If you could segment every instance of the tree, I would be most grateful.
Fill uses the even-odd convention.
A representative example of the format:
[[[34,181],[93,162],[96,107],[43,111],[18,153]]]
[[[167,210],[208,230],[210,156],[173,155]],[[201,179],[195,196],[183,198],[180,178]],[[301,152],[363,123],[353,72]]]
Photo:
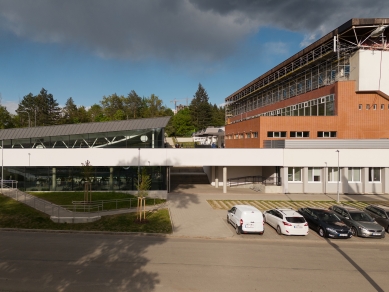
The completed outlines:
[[[89,120],[92,122],[99,122],[106,121],[110,120],[104,115],[103,109],[100,105],[96,104],[95,104],[91,106],[91,107],[88,111]]]
[[[144,107],[143,110],[143,117],[147,118],[151,118],[161,116],[163,116],[164,110],[165,112],[165,108],[163,105],[163,101],[158,98],[159,97],[154,94],[150,94],[152,95],[148,98],[143,98]]]
[[[74,102],[72,97],[71,97],[66,101],[65,105],[62,110],[62,123],[67,124],[73,124],[79,122],[78,119],[78,109]]]
[[[8,111],[6,107],[0,104],[0,129],[6,129],[11,128],[14,126],[13,119],[11,115]]]
[[[189,108],[185,108],[179,111],[178,111],[176,115],[172,118],[172,124],[175,136],[187,136],[185,137],[191,136],[191,135],[194,131],[194,125],[193,125],[191,116]]]
[[[109,121],[115,120],[115,115],[118,110],[120,110],[124,112],[124,96],[119,96],[115,93],[109,96],[103,96],[103,101],[102,99],[101,103],[105,117],[107,117]]]
[[[84,200],[85,202],[92,201],[91,188],[91,177],[93,173],[93,168],[88,159],[85,163],[81,163],[81,173],[83,176],[85,181],[84,184]]]
[[[193,98],[189,107],[191,113],[192,121],[194,125],[196,130],[204,129],[209,126],[211,122],[212,112],[212,108],[208,100],[208,95],[206,91],[199,82],[198,88]]]
[[[123,101],[127,118],[134,119],[135,119],[141,116],[142,100],[137,94],[134,90],[132,90]]]
[[[212,126],[218,127],[226,125],[225,124],[225,108],[223,107],[218,107],[215,103],[212,108],[212,123],[211,121]]]
[[[143,220],[145,220],[145,199],[148,195],[148,190],[150,189],[151,185],[151,179],[145,168],[143,168],[141,173],[138,172],[138,175],[136,184],[138,192],[137,217],[137,218],[141,223],[142,219],[142,214],[143,216]]]

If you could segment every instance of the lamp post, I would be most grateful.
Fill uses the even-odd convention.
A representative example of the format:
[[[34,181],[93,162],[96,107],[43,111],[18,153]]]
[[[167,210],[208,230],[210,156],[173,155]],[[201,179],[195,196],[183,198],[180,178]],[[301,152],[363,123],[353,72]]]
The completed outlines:
[[[30,165],[30,155],[32,154],[28,153],[29,157],[29,167]]]
[[[29,126],[27,127],[30,127],[30,115],[28,111],[20,110],[19,109],[18,113],[24,112],[28,114],[28,115],[29,125],[28,123]]]
[[[139,185],[140,181],[140,148],[138,148],[138,198],[140,195]]]
[[[3,145],[4,140],[2,140],[2,160],[1,175],[1,193],[3,193],[3,151],[4,145],[3,147],[4,143]]]
[[[340,203],[339,196],[339,185],[340,177],[339,162],[339,155],[340,151],[338,150],[336,150],[337,154],[338,161],[337,172],[338,177],[337,180],[337,203]]]

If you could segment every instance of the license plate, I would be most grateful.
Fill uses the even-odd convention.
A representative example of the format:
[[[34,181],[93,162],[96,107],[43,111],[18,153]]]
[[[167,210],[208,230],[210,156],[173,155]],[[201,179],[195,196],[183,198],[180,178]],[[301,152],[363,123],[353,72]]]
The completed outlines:
[[[374,231],[373,236],[377,236],[382,234],[378,232],[375,232]]]
[[[346,234],[339,234],[339,236],[342,236],[346,237],[348,235]]]
[[[300,225],[294,225],[294,228],[302,228],[302,226]]]
[[[254,227],[253,224],[245,224],[245,227],[248,228],[253,228]]]

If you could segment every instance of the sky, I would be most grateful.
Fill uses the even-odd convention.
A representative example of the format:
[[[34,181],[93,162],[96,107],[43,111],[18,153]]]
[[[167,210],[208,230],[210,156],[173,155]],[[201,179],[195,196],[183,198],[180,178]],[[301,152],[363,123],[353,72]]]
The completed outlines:
[[[223,105],[225,98],[313,42],[352,18],[372,18],[389,17],[389,7],[385,0],[368,1],[360,0],[170,0],[0,0],[0,103],[13,113],[24,96],[30,93],[36,95],[44,87],[62,107],[71,96],[78,106],[88,107],[101,101],[103,97],[114,93],[126,96],[133,89],[141,98],[156,94],[168,108],[174,108],[174,100],[179,104],[190,102],[200,83],[206,90],[212,104]]]

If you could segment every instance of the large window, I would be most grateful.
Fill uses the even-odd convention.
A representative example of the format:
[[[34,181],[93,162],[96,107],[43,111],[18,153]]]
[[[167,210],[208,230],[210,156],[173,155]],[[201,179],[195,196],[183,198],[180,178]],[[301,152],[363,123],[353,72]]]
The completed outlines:
[[[301,182],[302,174],[302,168],[300,167],[289,167],[288,170],[288,181],[291,182]]]
[[[318,131],[317,133],[317,137],[320,138],[336,138],[337,136],[337,132],[335,131]]]
[[[308,181],[311,182],[320,182],[321,180],[321,168],[317,168],[309,167],[308,170]]]
[[[352,167],[348,168],[348,181],[355,182],[360,182],[361,180],[361,168],[357,167]]]
[[[339,174],[340,170],[339,171],[338,173],[338,168],[336,167],[329,167],[328,170],[328,181],[331,182],[337,182],[341,179],[340,178]]]
[[[291,131],[290,133],[290,137],[293,138],[309,138],[309,131]]]
[[[381,180],[381,169],[376,167],[370,167],[369,170],[369,182],[380,182]]]
[[[267,137],[271,138],[286,137],[286,132],[284,131],[279,132],[277,131],[272,131],[274,132],[269,131],[268,133],[267,131]]]

